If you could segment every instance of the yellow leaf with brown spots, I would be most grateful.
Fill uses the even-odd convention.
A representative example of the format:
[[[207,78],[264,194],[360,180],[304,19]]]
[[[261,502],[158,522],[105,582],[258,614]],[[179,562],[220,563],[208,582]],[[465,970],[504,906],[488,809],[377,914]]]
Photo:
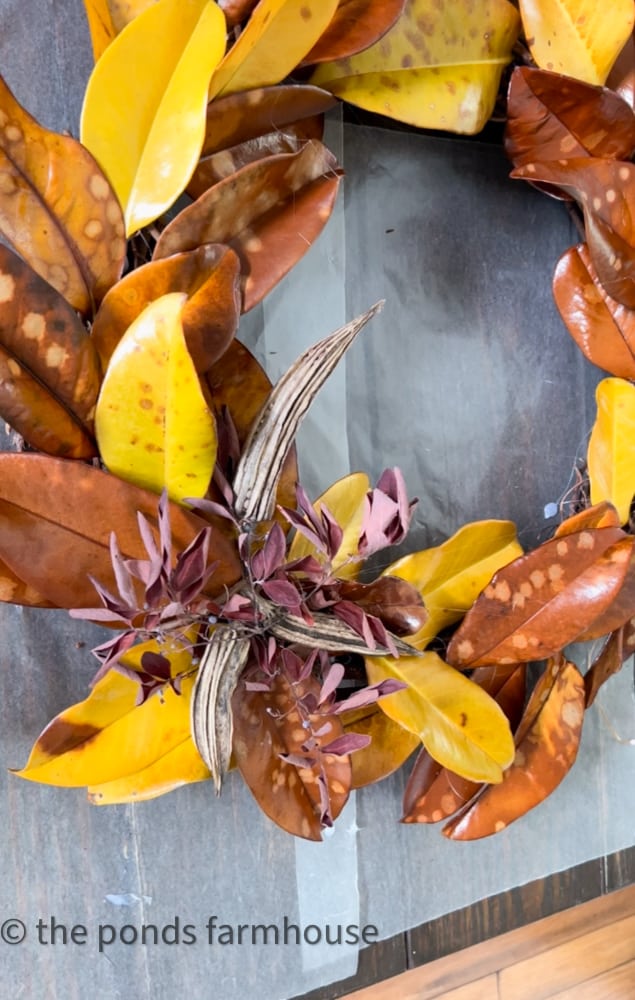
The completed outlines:
[[[634,540],[616,526],[579,531],[551,540],[499,570],[468,612],[448,647],[447,660],[462,669],[491,664],[510,664],[545,658],[556,653],[583,633],[606,612],[619,594],[629,569]]]
[[[611,68],[633,29],[635,11],[632,0],[612,0],[610,7],[601,6],[594,0],[520,0],[520,9],[524,30],[532,56],[539,67],[594,84],[604,84]]]
[[[480,796],[443,829],[444,835],[455,840],[474,840],[499,832],[548,797],[566,776],[577,756],[585,708],[585,689],[583,679],[573,662],[551,660],[531,696],[516,734],[516,750],[513,762],[505,773],[501,784],[485,788]]]
[[[225,20],[220,8],[208,0],[158,0],[134,19],[108,47],[96,65],[87,84],[81,120],[81,139],[105,170],[124,208],[126,231],[129,235],[155,219],[171,206],[184,189],[198,161],[205,133],[207,89],[211,75],[225,51]]]
[[[366,668],[370,684],[375,684],[388,679],[395,679],[406,683],[409,687],[380,699],[379,706],[390,718],[418,736],[431,756],[443,766],[472,781],[499,782],[502,778],[502,771],[513,761],[514,747],[509,724],[503,712],[490,695],[432,652],[425,652],[419,657],[402,656],[398,658],[366,657]]]
[[[6,239],[38,274],[62,294],[73,308],[84,314],[90,313],[120,275],[125,255],[125,244],[122,211],[108,181],[89,152],[72,138],[44,129],[17,102],[0,76],[0,230]]]
[[[391,29],[373,46],[352,57],[322,64],[311,78],[311,82],[358,106],[416,126],[470,134],[481,130],[493,111],[503,69],[509,63],[520,26],[519,14],[508,0],[455,0],[451,3],[433,3],[428,0],[408,0],[401,15]]]
[[[126,332],[114,352],[105,375],[96,410],[96,433],[103,461],[109,470],[123,479],[159,493],[165,486],[170,497],[179,503],[186,497],[201,497],[206,493],[215,464],[217,443],[215,420],[207,404],[192,360],[187,350],[182,325],[182,312],[187,294],[174,292],[160,297],[148,306]]]
[[[429,617],[422,629],[408,638],[409,644],[422,649],[443,629],[459,620],[469,609],[495,572],[522,554],[522,549],[517,540],[515,525],[510,521],[487,520],[466,524],[442,545],[405,556],[384,570],[384,575],[398,576],[412,584],[421,593]]]
[[[94,687],[86,700],[68,708],[51,721],[38,738],[24,768],[15,772],[20,777],[47,784],[69,787],[96,785],[121,779],[147,768],[188,739],[191,694],[194,680],[191,664],[192,650],[177,645],[160,647],[153,641],[135,647],[122,657],[122,664],[139,673],[143,652],[160,652],[170,659],[172,676],[182,675],[179,695],[167,684],[138,705],[139,683],[111,669]]]
[[[168,793],[183,785],[209,780],[210,774],[193,742],[190,737],[136,773],[101,784],[91,785],[88,789],[89,801],[96,806],[146,801]]]
[[[587,460],[590,483],[591,501],[594,505],[605,500],[617,509],[622,525],[628,521],[631,503],[635,492],[635,385],[621,378],[606,378],[599,383],[596,389],[597,414],[589,442]]]
[[[213,75],[209,90],[209,100],[215,97],[279,83],[300,63],[327,28],[338,7],[338,0],[260,0],[246,26]]]
[[[61,295],[9,249],[0,244],[0,414],[32,447],[50,454],[71,458],[91,458],[97,454],[93,421],[101,377],[99,362],[94,346],[76,313]]]
[[[312,504],[319,515],[323,505],[329,510],[344,532],[341,544],[332,561],[333,572],[338,577],[344,579],[356,579],[363,561],[358,554],[358,548],[365,508],[366,496],[370,489],[370,482],[366,473],[353,473],[335,482]],[[301,559],[311,555],[323,564],[325,557],[304,535],[297,531],[289,549],[289,560]]]

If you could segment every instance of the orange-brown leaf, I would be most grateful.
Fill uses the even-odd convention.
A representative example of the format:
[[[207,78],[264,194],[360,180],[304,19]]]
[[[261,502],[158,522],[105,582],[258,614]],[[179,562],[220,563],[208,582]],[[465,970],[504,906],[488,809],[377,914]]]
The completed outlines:
[[[226,246],[215,244],[205,244],[197,249],[152,262],[130,272],[107,294],[97,315],[92,331],[93,340],[105,369],[115,348],[130,325],[153,300],[172,292],[185,292],[188,296],[181,317],[187,346],[198,372],[206,372],[228,347],[237,329],[240,309],[239,290],[239,261],[233,250]]]
[[[328,27],[303,61],[303,65],[310,65],[326,61],[349,57],[367,48],[376,42],[394,25],[404,9],[405,0],[340,0],[337,10]]]
[[[75,139],[44,129],[18,104],[4,81],[0,79],[0,229],[6,238],[37,272],[80,312],[89,314],[121,274],[126,249],[122,211],[108,181],[91,155]]]
[[[635,627],[631,621],[611,634],[606,644],[585,675],[584,680],[586,700],[585,704],[588,709],[593,703],[602,685],[612,676],[620,670],[625,660],[632,656],[635,645]]]
[[[621,528],[621,522],[615,507],[607,501],[602,501],[575,514],[563,521],[554,532],[554,538],[560,538],[587,529],[610,527]]]
[[[506,771],[501,784],[487,786],[478,798],[444,828],[443,833],[453,840],[474,840],[499,832],[545,799],[563,780],[576,759],[584,714],[585,692],[583,679],[573,663],[552,661],[539,681],[529,701],[516,735],[516,755],[513,763]]]

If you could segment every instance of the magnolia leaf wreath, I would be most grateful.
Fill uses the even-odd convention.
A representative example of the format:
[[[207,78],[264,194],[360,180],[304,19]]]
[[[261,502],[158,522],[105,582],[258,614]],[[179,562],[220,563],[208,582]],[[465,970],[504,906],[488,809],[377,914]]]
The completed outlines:
[[[111,637],[93,651],[100,664],[87,699],[56,716],[36,741],[19,777],[60,786],[88,786],[90,801],[101,804],[146,800],[190,782],[210,781],[218,791],[228,770],[237,768],[266,815],[291,834],[317,841],[340,813],[351,790],[389,776],[418,749],[405,792],[403,822],[446,822],[444,835],[468,840],[496,833],[547,798],[575,762],[586,708],[635,647],[635,539],[630,518],[635,479],[635,150],[633,1],[621,0],[600,14],[589,0],[471,3],[434,4],[424,0],[137,0],[85,0],[96,62],[85,93],[80,140],[44,129],[0,84],[0,413],[14,430],[16,450],[0,455],[0,598],[16,604],[59,609],[111,628]],[[523,553],[512,522],[468,523],[440,546],[405,556],[374,576],[368,558],[406,538],[414,504],[399,469],[387,469],[374,486],[363,472],[351,473],[313,502],[298,482],[294,438],[314,396],[381,302],[305,352],[275,385],[236,337],[239,322],[294,266],[328,221],[342,176],[334,155],[322,144],[323,115],[340,98],[418,127],[473,133],[503,110],[512,173],[567,203],[584,239],[557,262],[553,291],[563,321],[589,360],[606,370],[575,512],[537,549]],[[563,651],[572,641],[606,637],[586,676]],[[527,698],[526,666],[541,660],[542,674]]]

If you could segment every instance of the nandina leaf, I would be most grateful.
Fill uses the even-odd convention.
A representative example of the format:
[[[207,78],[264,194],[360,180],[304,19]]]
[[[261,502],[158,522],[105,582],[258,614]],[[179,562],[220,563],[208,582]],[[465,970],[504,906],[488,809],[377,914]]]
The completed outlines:
[[[182,211],[163,231],[155,249],[154,258],[158,259],[211,242],[227,243],[239,254],[243,272],[243,311],[247,311],[259,302],[305,253],[324,227],[332,209],[340,179],[335,158],[320,142],[311,141],[296,153],[280,154],[249,164],[208,190],[192,205]]]
[[[628,568],[633,540],[625,536],[618,527],[585,530],[551,540],[499,570],[468,612],[448,647],[447,656],[449,662],[461,668],[492,664],[508,664],[543,658],[557,652],[587,629],[611,604],[621,588]]]
[[[439,765],[424,748],[418,756],[408,781],[404,795],[402,823],[435,823],[450,816],[469,800],[479,790],[479,784],[468,780]],[[493,697],[503,710],[510,723],[512,731],[516,728],[522,715],[525,698],[525,665],[520,665],[510,674],[509,670],[498,667],[486,667],[475,670],[471,679]]]
[[[213,75],[209,90],[210,99],[220,96],[279,83],[299,64],[327,28],[337,8],[338,0],[260,0],[244,29]]]
[[[194,365],[186,348],[181,316],[187,294],[172,292],[154,301],[137,318],[116,347],[105,375],[96,410],[96,432],[103,461],[110,471],[124,479],[159,493],[165,486],[170,497],[179,502],[186,497],[200,497],[206,494],[215,463],[217,443],[215,420],[205,401]]]
[[[304,64],[309,65],[349,57],[373,45],[394,25],[403,12],[406,0],[339,0],[336,12],[326,30],[303,60]]]
[[[132,775],[155,763],[188,738],[190,701],[194,679],[191,673],[191,651],[176,646],[168,651],[174,676],[183,674],[178,695],[169,684],[141,704],[137,704],[138,685],[133,679],[111,670],[95,685],[87,699],[67,709],[50,722],[35,743],[25,767],[15,773],[20,777],[47,784],[70,787],[85,785],[98,785]],[[138,670],[143,649],[140,645],[124,655],[124,663],[132,671]],[[143,644],[145,649],[158,649],[155,642]]]
[[[516,754],[500,785],[487,787],[478,798],[444,828],[443,833],[454,840],[473,840],[498,832],[544,800],[561,782],[572,766],[577,755],[584,713],[585,683],[574,663],[551,661],[531,696],[516,735]]]
[[[238,290],[239,262],[234,252],[228,247],[216,244],[207,244],[191,251],[147,264],[130,272],[106,296],[98,312],[92,330],[92,338],[105,369],[114,350],[126,331],[147,305],[163,295],[172,292],[186,292],[188,296],[182,311],[182,323],[187,347],[198,372],[205,372],[226,350],[237,329],[240,306]]]
[[[139,534],[136,512],[140,512],[154,525],[157,520],[157,496],[88,465],[44,456],[5,453],[0,455],[0,557],[13,573],[54,605],[64,608],[95,607],[95,591],[89,579],[90,574],[111,591],[116,588],[110,553],[110,534],[115,529],[120,549],[126,558],[145,559],[147,555]],[[241,576],[240,564],[233,544],[215,531],[209,553],[210,562],[218,560],[219,564],[205,591],[217,595],[226,586],[232,586]],[[183,551],[207,522],[175,505],[170,505],[170,520],[174,550]]]
[[[400,578],[387,575],[383,575],[367,585],[352,581],[343,581],[338,589],[340,598],[345,601],[352,601],[362,609],[364,613],[372,615],[380,619],[389,631],[397,635],[409,635],[417,632],[422,628],[428,617],[424,604],[418,592],[411,584]]]
[[[388,575],[401,577],[410,583],[421,593],[429,617],[422,629],[407,640],[417,648],[423,648],[442,629],[456,622],[472,605],[481,591],[496,571],[523,553],[517,539],[514,523],[507,521],[488,520],[466,524],[440,546],[408,555],[389,566],[384,572]]]
[[[93,805],[108,805],[144,801],[158,797],[186,784],[209,780],[211,774],[203,762],[191,738],[189,737],[152,763],[133,774],[104,783],[91,785],[88,789],[88,798]]]
[[[388,678],[405,682],[409,688],[382,698],[379,703],[388,716],[419,737],[428,751],[438,762],[465,777],[477,781],[501,781],[502,771],[513,760],[513,741],[507,720],[499,707],[490,696],[432,652],[427,652],[418,657],[401,656],[397,658],[366,657],[366,667],[370,683],[377,683]]]
[[[366,473],[353,473],[335,482],[314,502],[314,509],[318,515],[324,505],[344,531],[341,544],[332,561],[333,572],[341,579],[355,579],[361,567],[361,561],[358,555],[358,547],[364,514],[366,496],[370,488],[370,482]],[[320,562],[324,562],[326,557],[300,532],[296,532],[289,550],[289,561],[300,559],[311,555]]]
[[[520,9],[524,30],[532,56],[539,67],[594,84],[604,84],[612,65],[633,29],[634,13],[632,0],[614,0],[609,10],[600,8],[594,0],[520,0]]]
[[[348,757],[315,754],[316,762],[311,764],[310,756],[301,749],[313,733],[319,746],[325,746],[344,733],[338,716],[310,715],[306,720],[299,711],[298,700],[311,692],[318,698],[320,685],[312,676],[293,686],[280,674],[274,678],[269,691],[248,691],[244,682],[239,683],[232,700],[234,727],[233,752],[238,769],[263,811],[284,830],[306,839],[321,840],[321,800],[319,785],[321,778],[325,779],[332,820],[338,816],[348,797],[351,779],[351,765]],[[303,768],[286,761],[282,755],[307,756],[307,764]],[[309,727],[302,724],[309,721]]]
[[[490,0],[476,5],[470,0],[431,4],[428,0],[409,0],[402,15],[380,41],[357,55],[319,66],[311,82],[360,107],[421,127],[436,128],[463,133],[475,133],[483,127],[493,110],[503,69],[509,63],[520,25],[518,13],[507,0]]]
[[[629,309],[607,294],[594,267],[586,244],[579,244],[565,252],[558,262],[553,281],[554,297],[561,316],[571,335],[589,361],[616,376],[635,380],[635,310]]]
[[[622,524],[628,521],[631,502],[635,493],[635,385],[621,378],[606,378],[600,382],[596,388],[597,415],[591,434],[587,454],[587,464],[589,472],[591,503],[607,501],[617,509]]]
[[[593,703],[602,685],[612,676],[620,670],[625,660],[632,656],[635,645],[635,625],[631,619],[627,624],[613,632],[609,637],[603,649],[593,662],[584,678],[586,700],[585,705],[588,709]]]
[[[505,141],[505,152],[516,167],[528,162],[554,160],[573,157],[592,156],[626,160],[630,158],[635,148],[635,116],[628,104],[606,87],[595,87],[568,77],[529,67],[519,67],[514,70],[509,87]]]
[[[584,509],[564,520],[557,528],[554,533],[554,538],[558,538],[590,528],[620,527],[621,523],[618,513],[610,503],[604,502]]]
[[[203,0],[159,0],[144,11],[110,44],[93,70],[86,89],[81,120],[81,139],[105,170],[124,208],[126,232],[130,235],[169,208],[186,186],[198,159],[203,141],[209,79],[225,50],[225,25],[222,13],[216,4]]]
[[[371,740],[369,746],[351,755],[352,776],[351,789],[357,789],[379,781],[396,771],[420,744],[419,737],[392,720],[382,711],[378,704],[374,703],[365,707],[345,712],[340,715],[345,731],[370,736]]]
[[[72,138],[44,129],[17,102],[0,76],[0,231],[39,275],[60,292],[73,308],[83,313],[89,313],[118,278],[122,268],[126,249],[121,209],[106,178],[89,152]]]
[[[512,172],[511,177],[556,184],[574,197],[583,209],[589,251],[599,279],[608,294],[629,308],[635,308],[635,166],[630,163],[590,157],[578,157],[566,160],[527,163]]]
[[[9,249],[0,244],[0,414],[33,447],[51,454],[76,458],[89,458],[96,455],[93,422],[94,410],[101,378],[98,358],[92,343],[76,313],[61,295]]]

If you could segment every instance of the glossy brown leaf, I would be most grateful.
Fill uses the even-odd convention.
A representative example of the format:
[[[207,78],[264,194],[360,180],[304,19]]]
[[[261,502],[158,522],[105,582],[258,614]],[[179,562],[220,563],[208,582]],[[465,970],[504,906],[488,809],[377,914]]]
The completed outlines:
[[[367,707],[342,713],[340,717],[344,726],[345,732],[369,736],[371,741],[368,746],[351,754],[352,777],[351,788],[357,789],[379,781],[396,771],[415,750],[422,745],[417,735],[410,732],[387,716],[375,702]]]
[[[100,383],[99,361],[93,345],[77,315],[64,298],[9,249],[0,244],[0,414],[33,447],[51,454],[72,458],[90,458],[97,454],[93,433],[93,419]]]
[[[127,558],[146,558],[137,523],[137,511],[141,512],[154,525],[157,520],[158,496],[87,465],[46,456],[0,453],[0,557],[12,572],[54,605],[64,608],[94,607],[97,602],[89,574],[113,591],[116,587],[109,549],[110,532],[115,531],[121,551]],[[210,548],[209,561],[220,560],[206,591],[215,594],[240,579],[240,565],[233,545],[215,531]],[[183,551],[207,522],[172,503],[169,510],[175,550]]]
[[[318,698],[320,686],[313,677],[292,686],[279,674],[273,681],[270,691],[247,691],[244,682],[240,683],[232,699],[234,726],[233,751],[236,764],[250,790],[265,813],[284,830],[305,839],[321,840],[319,779],[321,774],[326,784],[332,819],[339,815],[348,797],[351,780],[351,765],[348,756],[322,755],[322,762],[299,767],[284,760],[281,755],[307,756],[302,749],[314,727],[318,746],[326,746],[344,733],[338,716],[312,715],[305,720],[298,707],[298,700],[310,691]]]
[[[0,602],[36,607],[55,607],[55,605],[36,590],[20,579],[4,562],[0,561]]]
[[[404,792],[404,823],[435,823],[447,818],[473,797],[481,786],[437,764],[424,748],[418,756]],[[509,719],[512,730],[516,728],[521,718],[524,705],[526,668],[523,663],[510,673],[509,668],[493,667],[482,667],[474,671],[471,679],[494,697]]]
[[[122,211],[109,183],[93,158],[75,139],[42,128],[18,103],[0,77],[0,229],[5,237],[38,273],[64,296],[74,309],[88,314],[121,274],[126,249]]]
[[[236,251],[241,261],[243,277],[243,312],[257,304],[306,252],[322,230],[330,215],[341,177],[334,156],[319,142],[308,142],[298,153],[275,155],[248,165],[211,188],[192,205],[181,212],[164,230],[155,248],[155,260],[211,242],[227,243]]]
[[[606,500],[593,506],[589,507],[566,519],[558,527],[553,534],[556,539],[586,529],[610,527],[621,528],[621,522],[615,507]]]
[[[355,602],[367,613],[380,619],[388,630],[399,636],[410,635],[422,628],[428,617],[422,598],[416,589],[406,581],[397,577],[384,576],[366,585],[355,581],[341,581],[337,586],[341,599]]]
[[[616,376],[631,380],[635,379],[635,310],[628,308],[608,295],[599,279],[586,244],[579,244],[565,252],[558,262],[553,281],[553,293],[559,312],[570,334],[589,361]]]
[[[628,103],[631,108],[635,108],[635,36],[631,34],[614,64],[606,81],[606,85],[617,93],[624,100]]]
[[[633,540],[616,527],[582,531],[549,541],[504,567],[495,575],[467,614],[448,647],[447,658],[451,664],[464,669],[493,663],[506,664],[544,658],[557,652],[591,626],[615,599],[623,583],[631,556]]]
[[[583,679],[574,664],[569,662],[551,661],[532,693],[516,735],[516,757],[505,773],[501,784],[487,786],[479,797],[443,829],[444,834],[453,840],[474,840],[499,832],[545,799],[563,780],[576,759],[584,714],[585,689]]]
[[[583,210],[589,251],[599,279],[609,295],[631,309],[635,307],[635,166],[630,163],[606,159],[577,157],[566,160],[527,163],[511,172],[512,177],[558,185],[577,200]]]
[[[577,80],[544,70],[519,66],[512,75],[508,97],[508,112],[505,139],[505,152],[516,167],[533,162],[575,157],[590,156],[618,159],[629,159],[635,147],[635,116],[631,108],[618,96],[606,87],[595,87]]]
[[[616,596],[603,613],[598,616],[578,637],[579,642],[595,639],[613,632],[619,629],[635,616],[635,545],[631,545],[631,552],[623,582]]]
[[[250,140],[278,131],[286,132],[287,126],[321,115],[336,104],[336,99],[329,93],[312,85],[280,85],[242,92],[217,99],[209,103],[207,111],[206,135],[200,157],[205,158],[217,152],[240,145]]]
[[[593,703],[602,685],[612,676],[620,670],[625,660],[632,656],[635,649],[635,624],[630,620],[626,625],[612,633],[604,647],[585,675],[584,680],[586,700],[585,704],[588,709]]]
[[[240,309],[239,292],[239,260],[229,247],[217,244],[206,244],[194,250],[152,262],[130,272],[107,294],[97,315],[92,331],[93,340],[105,369],[115,348],[128,328],[151,302],[170,292],[184,292],[188,294],[181,316],[187,346],[198,372],[206,372],[228,347],[237,329]]]
[[[369,47],[381,38],[395,23],[404,9],[405,0],[340,0],[337,10],[330,24],[319,40],[303,61],[303,65],[310,65],[326,61],[348,57]]]

